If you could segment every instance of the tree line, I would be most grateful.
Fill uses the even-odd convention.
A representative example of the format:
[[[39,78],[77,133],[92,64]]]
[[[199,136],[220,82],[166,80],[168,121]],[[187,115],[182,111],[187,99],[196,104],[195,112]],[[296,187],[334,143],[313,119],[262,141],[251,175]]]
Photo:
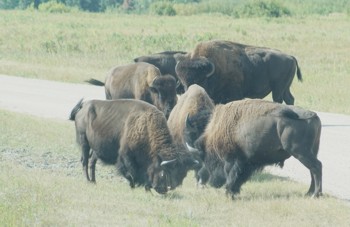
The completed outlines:
[[[52,2],[63,5],[69,7],[76,7],[83,11],[96,12],[103,12],[107,9],[110,8],[114,9],[119,8],[126,11],[132,11],[134,10],[139,11],[143,9],[147,9],[151,4],[156,2],[169,3],[189,3],[198,2],[201,0],[0,0],[0,9],[26,9],[32,6],[34,9],[38,9],[40,5],[45,3]]]

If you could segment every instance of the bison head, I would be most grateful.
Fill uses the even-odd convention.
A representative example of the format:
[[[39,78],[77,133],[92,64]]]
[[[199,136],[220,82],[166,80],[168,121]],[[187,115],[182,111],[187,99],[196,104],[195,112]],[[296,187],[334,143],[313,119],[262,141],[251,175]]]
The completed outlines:
[[[183,56],[179,58],[177,58],[177,63],[175,69],[179,79],[183,85],[186,91],[189,86],[193,84],[197,84],[204,88],[206,91],[208,88],[208,78],[214,74],[215,70],[215,65],[206,58],[204,57],[195,58],[191,59],[189,57]]]
[[[175,105],[177,101],[176,88],[176,81],[174,77],[170,75],[166,75],[162,76],[156,76],[149,88],[152,94],[152,100],[154,105],[165,114],[166,118],[168,118],[171,111]]]
[[[158,67],[162,75],[169,74],[175,77],[175,78],[178,82],[178,79],[175,70],[176,61],[174,55],[179,54],[186,54],[186,52],[180,51],[167,51],[159,53],[143,56],[141,56],[134,59],[134,62],[146,62]],[[178,83],[177,89],[177,93],[180,94],[184,93],[184,89],[181,83]]]
[[[152,180],[152,187],[159,193],[164,194],[169,189],[171,190],[182,184],[183,180],[186,176],[188,171],[195,168],[200,163],[195,159],[194,159],[190,153],[185,151],[177,156],[179,157],[172,159],[163,159],[159,157],[159,167],[154,172]],[[185,147],[182,148],[185,149]]]

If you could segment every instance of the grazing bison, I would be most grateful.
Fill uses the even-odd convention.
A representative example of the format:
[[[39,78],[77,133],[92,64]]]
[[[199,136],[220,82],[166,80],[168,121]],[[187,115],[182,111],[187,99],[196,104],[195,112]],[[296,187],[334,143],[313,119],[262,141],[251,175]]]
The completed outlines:
[[[216,104],[220,103],[224,104],[231,101],[242,99],[246,97],[253,98],[262,98],[272,92],[273,101],[293,105],[295,100],[290,91],[290,87],[296,71],[299,80],[303,79],[297,61],[293,56],[285,54],[277,50],[267,48],[250,46],[223,40],[213,40],[215,41],[202,42],[197,45],[191,54],[183,55],[177,54],[176,58],[178,62],[176,66],[176,72],[185,89],[192,84],[198,84],[204,88]]]
[[[168,74],[169,74],[175,77],[177,81],[177,93],[180,94],[184,93],[184,89],[183,85],[179,82],[175,69],[176,63],[175,57],[173,57],[177,54],[185,54],[188,52],[178,51],[164,51],[166,52],[162,52],[144,56],[141,56],[134,59],[134,62],[145,62],[149,63],[158,67],[160,71],[163,75]]]
[[[190,86],[186,92],[180,96],[177,103],[174,107],[169,116],[168,121],[169,130],[173,136],[175,142],[179,144],[188,144],[193,147],[195,142],[204,131],[212,112],[214,108],[214,104],[208,95],[203,88],[195,84]],[[205,175],[209,177],[207,172],[205,168],[201,169],[202,165],[198,165],[196,170],[196,176],[198,183],[202,184],[202,181],[206,181]],[[199,155],[198,150],[189,150],[197,156],[197,160],[201,160],[204,158]],[[198,172],[200,171],[201,178],[197,177],[199,176]]]
[[[176,103],[177,99],[176,90],[176,80],[170,75],[161,75],[159,69],[153,65],[143,62],[137,63],[120,66],[113,68],[107,76],[104,83],[94,79],[91,79],[86,82],[94,85],[105,86],[106,99],[116,99],[125,98],[142,100],[154,105],[168,117],[171,110]]]
[[[307,194],[317,198],[322,192],[322,164],[317,158],[319,146],[321,130],[321,123],[319,118],[316,113],[302,109],[298,107],[284,105],[257,99],[235,101],[230,103],[217,105],[207,126],[205,131],[195,144],[196,148],[204,153],[204,162],[212,178],[217,170],[225,173],[226,185],[227,193],[233,196],[240,192],[241,185],[248,180],[254,171],[262,169],[265,165],[278,164],[282,167],[285,160],[292,156],[299,160],[302,164],[310,170],[311,176],[311,184]]]
[[[81,101],[72,109],[70,119],[75,121],[77,143],[80,145],[82,153],[82,163],[87,180],[95,183],[95,166],[98,159],[102,160],[105,164],[117,164],[118,171],[129,181],[131,187],[133,188],[137,185],[144,185],[146,190],[153,188],[159,193],[163,194],[167,192],[168,188],[173,189],[181,184],[189,169],[193,166],[198,163],[188,152],[185,146],[178,146],[174,143],[169,131],[165,117],[157,108],[143,101],[126,99],[121,99],[117,100],[94,100],[83,102]],[[91,178],[89,176],[89,165]]]

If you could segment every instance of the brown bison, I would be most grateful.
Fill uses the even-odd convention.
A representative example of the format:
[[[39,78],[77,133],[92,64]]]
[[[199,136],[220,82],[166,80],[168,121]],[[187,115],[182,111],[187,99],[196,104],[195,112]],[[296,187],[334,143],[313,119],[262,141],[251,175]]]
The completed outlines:
[[[169,74],[175,77],[177,81],[177,93],[180,94],[184,93],[184,89],[183,85],[179,82],[175,69],[176,63],[175,57],[173,57],[177,54],[185,54],[188,52],[180,51],[165,51],[163,52],[157,53],[149,55],[141,56],[134,59],[134,62],[145,62],[149,63],[158,67],[160,71],[163,75],[168,74]]]
[[[105,86],[106,99],[118,99],[122,98],[142,100],[154,105],[168,117],[171,110],[176,103],[177,99],[176,90],[176,80],[170,75],[162,75],[156,66],[143,62],[136,63],[114,67],[107,76],[104,83],[100,81],[93,79],[88,80],[87,82],[94,85]]]
[[[194,145],[194,143],[200,136],[204,131],[212,112],[214,108],[214,104],[208,95],[203,88],[198,85],[194,84],[189,87],[185,93],[180,96],[177,103],[174,107],[169,116],[168,121],[169,130],[173,136],[175,142],[179,144],[189,144],[192,148]],[[198,183],[202,184],[202,181],[207,181],[205,176],[209,177],[207,171],[203,168],[200,174],[201,178],[197,177],[200,175],[197,172],[201,170],[202,165],[198,165],[196,169],[196,176]],[[195,156],[199,161],[203,159],[197,150],[190,150]]]
[[[129,181],[131,187],[133,188],[137,185],[144,185],[146,190],[153,188],[159,193],[164,194],[169,188],[173,189],[181,184],[189,169],[198,163],[189,153],[185,146],[179,146],[174,143],[169,131],[165,117],[157,108],[143,101],[127,99],[120,99],[118,100],[94,100],[83,102],[82,100],[75,106],[71,112],[70,119],[75,121],[77,143],[80,145],[82,153],[82,163],[87,180],[95,183],[95,166],[98,159],[102,160],[105,164],[116,164],[119,172]],[[90,178],[88,168],[90,165]]]
[[[203,87],[216,104],[220,103],[224,104],[231,101],[242,99],[246,97],[253,98],[262,98],[272,92],[273,101],[293,105],[295,100],[290,91],[290,87],[296,71],[299,80],[303,79],[296,59],[292,56],[273,49],[245,45],[228,41],[217,40],[198,43],[192,53],[185,55],[176,54],[177,63],[176,68],[176,72],[185,89],[192,84],[197,84]]]
[[[262,169],[265,165],[278,164],[282,167],[285,160],[292,156],[299,160],[302,164],[310,170],[311,176],[311,184],[307,194],[317,198],[322,192],[322,164],[317,158],[320,140],[321,128],[321,123],[319,118],[316,113],[293,106],[289,106],[258,99],[244,100],[231,102],[224,105],[220,104],[216,106],[204,133],[195,143],[195,147],[203,153],[205,165],[209,172],[211,177],[218,172],[224,172],[224,176],[225,180],[227,193],[233,196],[240,192],[241,185],[247,181],[254,171]]]

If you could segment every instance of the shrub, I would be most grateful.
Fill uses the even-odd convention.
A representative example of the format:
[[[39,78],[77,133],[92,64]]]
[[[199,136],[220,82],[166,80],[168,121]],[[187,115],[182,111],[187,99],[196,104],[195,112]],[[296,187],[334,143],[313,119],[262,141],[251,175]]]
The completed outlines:
[[[268,1],[258,0],[246,4],[236,11],[236,16],[241,17],[276,17],[287,16],[291,15],[291,14],[290,10],[279,3],[274,1]]]
[[[176,15],[176,12],[171,3],[167,2],[153,2],[150,7],[150,11],[152,14],[161,15],[172,16]]]
[[[48,1],[50,2],[46,2],[39,5],[38,9],[41,11],[52,13],[67,13],[71,11],[71,9],[62,3],[60,2],[52,1]]]

